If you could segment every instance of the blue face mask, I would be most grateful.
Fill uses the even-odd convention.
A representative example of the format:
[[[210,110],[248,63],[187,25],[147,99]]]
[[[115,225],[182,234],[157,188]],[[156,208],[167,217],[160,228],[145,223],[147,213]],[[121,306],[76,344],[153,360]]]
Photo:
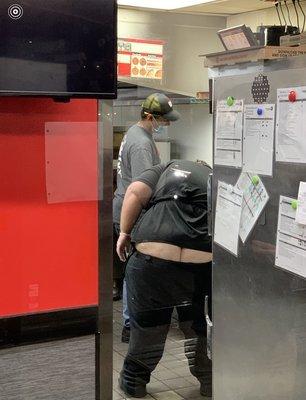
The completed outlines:
[[[158,128],[154,129],[154,132],[157,134],[163,134],[165,130],[164,127],[164,126],[159,125]]]
[[[153,117],[155,123],[155,127],[153,123],[152,122],[152,126],[154,133],[159,134],[163,134],[165,131],[164,126],[159,124],[155,118]]]

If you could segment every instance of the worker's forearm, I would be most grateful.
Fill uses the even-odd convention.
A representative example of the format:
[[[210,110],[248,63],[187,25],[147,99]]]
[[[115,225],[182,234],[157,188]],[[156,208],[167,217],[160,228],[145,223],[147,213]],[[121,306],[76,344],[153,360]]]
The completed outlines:
[[[121,232],[127,233],[131,233],[132,229],[138,218],[141,213],[143,206],[138,196],[136,195],[132,192],[127,192],[123,203],[121,214],[120,224],[120,228]]]

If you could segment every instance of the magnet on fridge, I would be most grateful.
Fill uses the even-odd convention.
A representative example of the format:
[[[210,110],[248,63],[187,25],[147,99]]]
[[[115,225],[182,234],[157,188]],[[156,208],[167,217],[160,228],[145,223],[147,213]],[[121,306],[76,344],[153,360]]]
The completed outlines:
[[[233,106],[235,101],[234,97],[233,96],[229,96],[227,99],[227,105],[229,106]]]
[[[263,109],[262,108],[258,108],[257,110],[257,114],[258,116],[262,116],[263,114]]]
[[[258,175],[254,175],[251,180],[252,180],[253,185],[256,186],[259,184],[260,180],[259,176]]]
[[[297,98],[297,94],[295,90],[291,90],[293,91],[290,91],[288,98],[290,102],[296,102]]]
[[[298,206],[298,200],[292,200],[291,205],[291,207],[295,210],[297,210]]]

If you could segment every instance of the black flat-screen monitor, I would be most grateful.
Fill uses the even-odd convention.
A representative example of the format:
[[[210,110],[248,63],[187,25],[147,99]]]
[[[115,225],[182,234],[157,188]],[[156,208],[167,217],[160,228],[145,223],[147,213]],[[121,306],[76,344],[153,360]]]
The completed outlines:
[[[0,95],[37,95],[98,98],[116,98],[117,74],[117,6],[115,0],[0,0]]]

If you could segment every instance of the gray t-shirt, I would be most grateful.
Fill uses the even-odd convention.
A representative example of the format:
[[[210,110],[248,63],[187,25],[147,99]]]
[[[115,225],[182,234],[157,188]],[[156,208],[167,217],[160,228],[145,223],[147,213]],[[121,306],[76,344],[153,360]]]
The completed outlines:
[[[119,224],[122,205],[125,193],[129,185],[134,181],[147,169],[160,163],[160,158],[155,143],[151,134],[144,129],[135,124],[128,130],[123,139],[121,145],[118,158],[117,175],[117,188],[114,195],[113,206],[113,222]]]

